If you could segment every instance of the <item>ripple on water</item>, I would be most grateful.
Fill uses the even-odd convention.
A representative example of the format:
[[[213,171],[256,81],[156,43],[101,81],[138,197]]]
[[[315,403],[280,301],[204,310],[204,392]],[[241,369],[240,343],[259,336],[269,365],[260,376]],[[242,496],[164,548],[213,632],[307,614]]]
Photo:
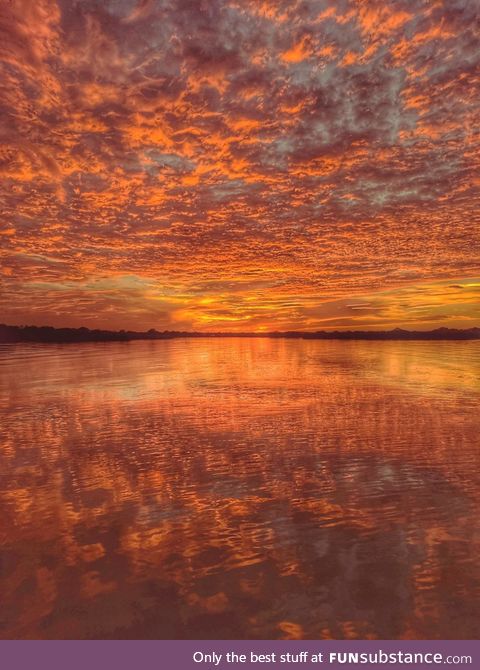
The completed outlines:
[[[73,345],[0,345],[1,511],[0,551],[1,637],[275,638],[279,637],[478,638],[480,616],[479,414],[480,347],[474,342],[360,342],[219,339]]]

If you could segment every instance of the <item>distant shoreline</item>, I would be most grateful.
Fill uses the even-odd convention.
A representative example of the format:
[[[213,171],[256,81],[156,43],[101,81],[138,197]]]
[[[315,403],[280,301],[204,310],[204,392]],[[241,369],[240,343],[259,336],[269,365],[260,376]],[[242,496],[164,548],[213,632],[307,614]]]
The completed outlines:
[[[116,342],[142,340],[161,340],[185,338],[232,338],[237,337],[250,338],[297,339],[333,340],[418,340],[439,341],[472,340],[480,339],[480,327],[475,327],[468,329],[453,329],[443,327],[428,331],[410,331],[398,328],[387,331],[317,331],[313,332],[287,331],[226,333],[222,332],[207,333],[184,331],[159,331],[152,329],[145,332],[121,330],[117,331],[83,328],[56,328],[45,326],[12,326],[0,324],[0,343],[72,343],[95,342]]]

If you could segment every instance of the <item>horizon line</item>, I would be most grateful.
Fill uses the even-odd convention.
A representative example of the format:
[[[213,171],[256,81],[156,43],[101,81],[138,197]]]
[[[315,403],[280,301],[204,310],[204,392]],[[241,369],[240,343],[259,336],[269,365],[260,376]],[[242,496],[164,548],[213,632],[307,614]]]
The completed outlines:
[[[447,340],[470,339],[480,339],[480,326],[459,329],[442,326],[428,330],[410,330],[398,327],[387,330],[331,330],[299,331],[295,330],[243,331],[237,332],[213,331],[209,332],[199,331],[166,330],[160,331],[154,328],[144,331],[126,330],[128,329],[114,330],[99,328],[92,329],[85,326],[77,327],[66,327],[0,324],[0,343],[12,343],[31,342],[48,343],[104,341],[156,340],[160,339],[226,337],[256,338],[315,339],[378,339],[404,340],[421,339]]]

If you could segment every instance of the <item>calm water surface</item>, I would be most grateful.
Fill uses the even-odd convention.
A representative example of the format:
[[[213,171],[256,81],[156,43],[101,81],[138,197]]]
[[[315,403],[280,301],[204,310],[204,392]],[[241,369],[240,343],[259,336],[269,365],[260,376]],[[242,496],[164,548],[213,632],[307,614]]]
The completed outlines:
[[[0,348],[0,637],[13,638],[480,638],[480,382],[480,343],[290,341],[262,339],[207,339],[75,345],[7,345]]]

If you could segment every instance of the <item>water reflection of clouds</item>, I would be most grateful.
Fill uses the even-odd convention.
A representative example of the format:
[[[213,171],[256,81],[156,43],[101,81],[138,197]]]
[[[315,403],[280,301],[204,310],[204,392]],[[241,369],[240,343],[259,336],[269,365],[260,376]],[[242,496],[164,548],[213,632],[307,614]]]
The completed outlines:
[[[432,365],[431,386],[445,378],[434,374],[440,356],[447,372],[467,363],[455,345],[359,344],[230,340],[205,341],[87,347],[77,354],[65,347],[33,361],[24,347],[22,360],[5,366],[0,386],[3,423],[8,425],[8,436],[1,454],[4,477],[0,491],[3,519],[1,584],[5,606],[0,617],[1,636],[38,637],[405,637],[476,637],[480,572],[476,560],[479,548],[477,419],[472,388],[460,384],[450,396],[411,394],[409,385],[416,372],[408,356]],[[395,383],[379,383],[382,369],[390,370]],[[74,384],[76,368],[88,386]],[[37,404],[35,414],[25,409]],[[43,394],[37,391],[43,377]]]

